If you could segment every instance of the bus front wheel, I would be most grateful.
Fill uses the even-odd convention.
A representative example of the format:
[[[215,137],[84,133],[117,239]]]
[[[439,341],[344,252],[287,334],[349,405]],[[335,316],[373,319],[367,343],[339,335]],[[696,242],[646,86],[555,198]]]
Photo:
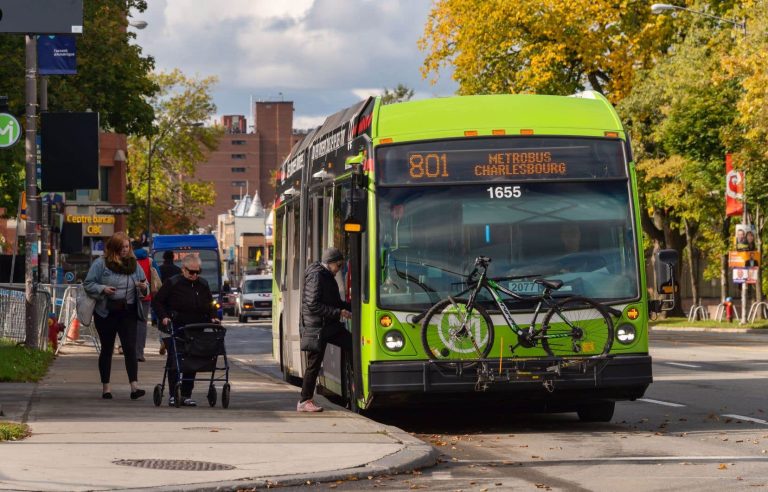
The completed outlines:
[[[580,421],[585,422],[610,422],[613,417],[615,409],[615,401],[602,401],[583,405],[576,410]]]

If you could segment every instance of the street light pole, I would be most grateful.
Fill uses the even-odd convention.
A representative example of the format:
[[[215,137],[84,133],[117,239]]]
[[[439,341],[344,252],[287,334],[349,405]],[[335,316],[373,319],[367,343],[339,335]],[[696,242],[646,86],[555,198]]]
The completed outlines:
[[[25,332],[26,338],[25,345],[30,348],[38,348],[40,317],[36,310],[36,303],[38,251],[38,208],[39,199],[37,187],[37,153],[36,149],[37,113],[37,62],[36,43],[34,35],[27,35],[25,48],[26,68],[25,82],[26,104],[25,160],[25,186],[27,198],[25,248]]]
[[[147,201],[146,205],[147,209],[147,242],[151,249],[152,240],[151,221],[151,198],[152,176],[152,157],[157,143],[167,136],[169,131],[175,127],[172,123],[170,126],[165,129],[165,132],[159,132],[156,138],[153,140],[151,136],[147,137],[148,146],[147,155],[147,168],[148,180]],[[195,128],[204,126],[204,122],[182,122],[179,123],[179,128]]]
[[[152,174],[152,141],[151,137],[148,137],[147,170],[147,176],[148,184],[146,208],[147,210],[147,225],[146,230],[147,238],[146,238],[148,247],[151,249],[152,236],[151,229],[151,196]]]

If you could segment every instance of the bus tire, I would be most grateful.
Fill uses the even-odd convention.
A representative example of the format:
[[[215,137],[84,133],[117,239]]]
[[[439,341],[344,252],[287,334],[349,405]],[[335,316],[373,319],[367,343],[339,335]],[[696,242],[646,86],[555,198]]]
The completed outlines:
[[[581,422],[610,422],[613,417],[615,409],[615,401],[599,401],[581,406],[577,410],[577,414]]]

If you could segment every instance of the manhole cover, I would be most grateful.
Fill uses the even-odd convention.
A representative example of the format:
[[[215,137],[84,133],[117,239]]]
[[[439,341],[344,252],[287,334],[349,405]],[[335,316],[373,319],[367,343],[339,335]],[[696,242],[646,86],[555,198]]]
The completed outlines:
[[[188,471],[209,471],[228,470],[235,469],[234,466],[225,464],[209,462],[186,460],[147,459],[131,459],[127,460],[119,460],[112,462],[118,465],[154,469]]]

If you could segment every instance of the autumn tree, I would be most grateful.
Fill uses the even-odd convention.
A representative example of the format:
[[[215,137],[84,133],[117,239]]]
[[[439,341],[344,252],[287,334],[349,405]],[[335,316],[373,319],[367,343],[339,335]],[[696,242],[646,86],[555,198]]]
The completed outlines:
[[[204,127],[203,122],[215,113],[216,108],[212,100],[211,89],[216,80],[215,76],[199,79],[186,77],[178,69],[168,73],[153,74],[150,79],[161,89],[149,101],[155,112],[155,121],[149,136],[130,136],[128,141],[129,159],[128,168],[129,202],[133,207],[133,212],[129,218],[129,228],[135,235],[146,229],[148,184],[151,179],[151,194],[152,232],[161,234],[184,233],[196,228],[197,222],[204,214],[204,207],[214,204],[215,194],[212,183],[194,179],[197,164],[205,159],[208,152],[216,148],[221,129],[213,127]]]
[[[408,101],[412,98],[414,94],[414,90],[409,88],[400,82],[391,92],[388,88],[385,88],[381,98],[382,105],[395,103]]]
[[[150,131],[153,119],[153,109],[146,99],[156,93],[157,87],[148,77],[154,66],[153,58],[142,54],[141,48],[133,42],[135,35],[127,29],[129,12],[143,12],[147,5],[145,0],[84,0],[84,34],[77,36],[77,75],[49,77],[49,110],[54,111],[83,111],[90,110],[99,112],[102,129],[116,132],[145,134]],[[20,118],[24,115],[25,39],[19,34],[0,34],[0,94],[9,96],[9,112]],[[0,206],[15,212],[24,181],[24,145],[18,145],[0,153]]]
[[[631,92],[635,70],[652,67],[655,57],[666,47],[673,28],[670,24],[653,20],[647,1],[574,0],[567,2],[559,0],[521,0],[514,2],[494,0],[480,2],[472,0],[437,0],[431,10],[419,46],[427,54],[422,69],[423,76],[437,75],[442,66],[451,66],[461,94],[533,93],[570,95],[589,86],[604,94],[615,104]]]
[[[708,260],[704,278],[720,278],[728,239],[728,222],[724,215],[724,155],[726,151],[724,132],[734,121],[740,89],[738,78],[722,78],[724,54],[735,48],[734,32],[694,18],[694,24],[681,35],[671,48],[671,52],[652,69],[639,72],[633,92],[619,104],[619,111],[633,137],[642,204],[640,212],[644,231],[656,247],[674,248],[684,254],[689,270],[694,302],[699,302],[698,287],[702,259]]]

